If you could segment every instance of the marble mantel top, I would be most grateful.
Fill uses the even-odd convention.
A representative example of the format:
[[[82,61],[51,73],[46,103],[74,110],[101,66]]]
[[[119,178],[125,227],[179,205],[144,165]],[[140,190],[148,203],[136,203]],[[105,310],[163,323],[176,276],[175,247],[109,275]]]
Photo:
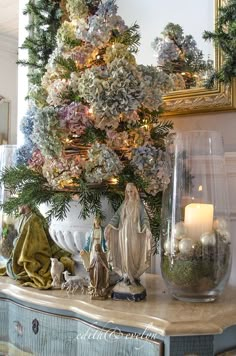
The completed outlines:
[[[29,303],[37,308],[37,306],[50,308],[53,313],[53,309],[73,312],[80,317],[86,317],[101,322],[112,323],[129,327],[138,327],[164,336],[167,335],[175,336],[182,335],[194,335],[219,334],[223,332],[225,328],[236,324],[236,287],[228,286],[216,302],[210,303],[188,303],[175,300],[169,295],[163,281],[160,276],[156,275],[147,274],[142,277],[142,283],[146,286],[147,292],[147,296],[146,300],[140,302],[122,301],[114,301],[110,299],[103,301],[90,300],[90,297],[77,292],[73,295],[67,295],[66,290],[50,290],[44,291],[26,287],[22,287],[16,282],[7,277],[0,277],[0,291],[1,297],[17,300],[20,304]]]

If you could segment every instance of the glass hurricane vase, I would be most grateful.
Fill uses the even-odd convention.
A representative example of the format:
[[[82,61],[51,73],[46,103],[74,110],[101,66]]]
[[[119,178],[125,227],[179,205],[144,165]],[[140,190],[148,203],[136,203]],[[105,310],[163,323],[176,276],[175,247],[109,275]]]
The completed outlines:
[[[163,196],[161,239],[161,273],[172,296],[180,300],[191,301],[214,301],[217,295],[221,294],[229,278],[231,266],[231,256],[229,222],[229,209],[223,143],[220,133],[209,131],[191,131],[177,134],[169,137],[167,149],[172,168],[172,174],[171,181]]]

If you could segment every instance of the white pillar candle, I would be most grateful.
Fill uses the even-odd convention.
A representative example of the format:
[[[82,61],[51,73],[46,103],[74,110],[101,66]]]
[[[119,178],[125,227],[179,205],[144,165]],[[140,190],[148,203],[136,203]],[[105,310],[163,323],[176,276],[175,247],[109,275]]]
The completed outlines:
[[[212,231],[214,209],[212,204],[205,204],[194,203],[187,205],[185,208],[185,217],[184,221],[187,231],[187,235],[194,240],[200,240],[200,237],[203,233]]]

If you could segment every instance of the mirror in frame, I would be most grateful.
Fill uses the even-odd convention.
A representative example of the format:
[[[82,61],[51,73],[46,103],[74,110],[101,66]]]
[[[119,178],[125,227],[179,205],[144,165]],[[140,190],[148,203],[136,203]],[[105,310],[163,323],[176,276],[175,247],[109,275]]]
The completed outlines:
[[[132,0],[130,4],[125,0],[117,0],[118,12],[124,19],[129,26],[136,21],[140,25],[141,41],[140,49],[137,55],[137,62],[146,65],[156,65],[156,59],[151,45],[156,36],[160,36],[163,30],[162,26],[170,22],[179,23],[183,29],[184,34],[191,34],[197,41],[198,48],[203,51],[205,58],[211,58],[216,70],[220,68],[223,62],[223,57],[220,51],[214,50],[212,43],[207,42],[202,39],[202,33],[206,30],[214,31],[214,23],[218,13],[218,9],[226,4],[228,0],[206,0],[198,2],[195,0],[178,2],[178,5],[174,2],[171,10],[165,11],[165,3],[161,7],[159,1],[154,0],[150,0],[149,4],[143,0]],[[164,97],[164,116],[183,115],[188,114],[232,110],[236,107],[236,82],[234,81],[231,86],[225,86],[221,84],[217,84],[211,89],[207,89],[203,87],[172,91],[168,95]],[[186,13],[190,18],[193,14],[194,19],[186,21]],[[198,8],[201,12],[196,19],[196,13]],[[167,0],[168,4],[174,0]],[[183,8],[184,4],[188,7]],[[158,32],[154,31],[159,28]],[[201,8],[205,5],[205,9]]]
[[[236,80],[233,78],[231,85],[224,85],[220,83],[216,84],[215,88],[209,89],[202,88],[185,90],[172,92],[164,98],[164,102],[165,112],[163,116],[181,115],[186,114],[200,113],[222,111],[231,110],[235,110],[236,106]],[[220,69],[222,65],[224,59],[222,54],[220,50],[215,49],[215,66],[216,70]],[[227,0],[213,0],[215,7],[215,13],[214,18],[217,19],[218,11],[219,7],[223,7],[227,4]]]

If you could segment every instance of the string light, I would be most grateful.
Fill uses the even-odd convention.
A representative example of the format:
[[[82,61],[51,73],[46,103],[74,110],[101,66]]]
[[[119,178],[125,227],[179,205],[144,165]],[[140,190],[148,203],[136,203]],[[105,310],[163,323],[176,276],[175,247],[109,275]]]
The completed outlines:
[[[116,184],[118,183],[118,179],[114,177],[112,178],[111,179],[111,184],[117,185]]]

